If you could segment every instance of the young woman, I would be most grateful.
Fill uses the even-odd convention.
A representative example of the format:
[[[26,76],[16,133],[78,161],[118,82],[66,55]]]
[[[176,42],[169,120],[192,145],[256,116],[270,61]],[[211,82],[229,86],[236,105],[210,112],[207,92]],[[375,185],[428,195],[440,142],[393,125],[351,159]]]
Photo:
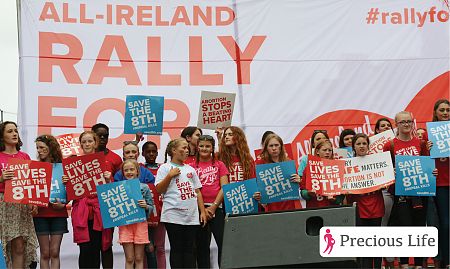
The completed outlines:
[[[40,268],[46,269],[49,268],[60,268],[60,248],[64,233],[68,233],[67,224],[68,212],[67,214],[66,205],[57,200],[56,202],[49,204],[47,208],[41,206],[38,210],[38,214],[34,216],[33,220],[40,247]],[[58,163],[62,163],[62,155],[59,143],[57,142],[56,138],[50,135],[41,135],[36,138],[35,142],[39,161],[43,162]]]
[[[317,194],[311,190],[306,189],[306,180],[302,180],[300,184],[301,191],[301,195],[306,201],[306,208],[317,208],[324,207],[332,205],[339,205],[342,203],[344,196],[340,195],[335,197],[326,197]],[[332,144],[330,140],[323,140],[316,144],[314,155],[324,159],[330,159],[330,160],[334,158],[333,148]],[[304,174],[308,172],[308,167],[305,168]]]
[[[8,203],[4,202],[5,181],[10,180],[14,177],[14,171],[6,168],[9,159],[14,158],[26,160],[30,160],[29,155],[21,151],[22,142],[20,139],[16,123],[10,121],[6,121],[0,124],[0,163],[1,167],[0,174],[0,241],[2,242],[3,252],[6,258],[6,264],[14,268],[24,268],[33,262],[37,260],[36,250],[38,243],[34,229],[32,214],[37,212],[37,207],[24,205],[15,203]]]
[[[156,188],[160,194],[164,194],[163,199],[163,204],[161,216],[161,221],[165,224],[170,244],[170,264],[171,268],[192,268],[196,267],[196,263],[194,253],[194,244],[197,232],[200,224],[206,225],[207,219],[202,196],[200,189],[202,186],[196,173],[194,168],[185,164],[189,151],[189,146],[187,142],[184,138],[178,138],[169,142],[166,149],[166,160],[168,154],[171,158],[171,161],[162,165],[158,171],[156,179]]]
[[[189,126],[185,128],[184,128],[180,136],[185,139],[188,143],[189,145],[189,154],[186,163],[190,163],[194,162],[196,157],[197,143],[198,138],[203,134],[201,129],[197,127],[193,126]]]
[[[151,242],[156,250],[156,264],[158,268],[162,269],[166,269],[165,242],[165,238],[166,230],[164,224],[159,221],[160,219],[162,203],[162,197],[158,193],[155,188],[153,184],[148,184],[152,192],[155,207],[154,212],[155,219],[149,221],[149,234],[151,237]],[[156,163],[156,159],[158,155],[158,149],[157,144],[151,141],[148,141],[143,144],[142,149],[142,155],[145,159],[145,163],[144,166],[151,171],[152,174],[156,177],[159,168],[162,164]],[[154,265],[155,255],[155,249],[150,248],[146,248],[147,264],[148,268],[150,268]]]
[[[395,121],[397,128],[397,135],[393,140],[389,141],[384,145],[383,150],[391,152],[391,156],[393,159],[393,163],[395,163],[395,155],[401,155],[424,156],[429,155],[426,147],[426,143],[413,136],[413,132],[414,122],[411,113],[406,111],[403,111],[396,114]],[[411,197],[394,195],[394,202],[389,221],[389,225],[394,226],[425,226],[426,222],[426,209],[427,201],[426,197]],[[408,257],[400,257],[400,263],[402,264],[402,268],[408,268]],[[414,260],[415,266],[422,266],[422,258],[415,257]],[[389,190],[393,195],[395,192],[395,184],[390,186]]]
[[[357,202],[358,213],[356,221],[356,226],[381,226],[381,221],[384,214],[384,202],[383,195],[381,190],[377,190],[369,193],[354,195],[348,195],[347,199],[350,203]],[[358,133],[353,138],[352,147],[356,158],[357,157],[363,157],[369,154],[369,137],[362,133]],[[360,258],[358,260],[360,264],[360,268],[381,268],[381,258]]]
[[[375,125],[375,129],[374,133],[375,135],[388,130],[392,130],[393,131],[392,125],[389,119],[385,118],[382,118],[378,119]]]
[[[225,164],[227,168],[230,173],[229,180],[230,183],[241,181],[257,177],[255,176],[255,165],[253,157],[251,156],[246,137],[243,131],[238,127],[232,126],[224,129],[224,130],[220,144],[219,159]]]
[[[449,267],[449,217],[449,193],[450,185],[449,172],[450,168],[449,161],[449,157],[445,158],[441,158],[435,159],[435,165],[438,171],[438,174],[436,180],[436,191],[435,202],[438,214],[439,222],[439,247],[441,251],[441,256],[442,266]],[[445,99],[440,99],[435,104],[433,110],[433,117],[432,121],[449,121],[450,117],[450,107],[449,100]],[[430,144],[431,148],[434,145]]]
[[[122,244],[125,254],[125,268],[130,269],[136,268],[137,269],[144,269],[144,249],[145,245],[150,243],[149,238],[147,221],[143,221],[143,222],[131,224],[119,227],[119,243]],[[139,178],[140,166],[135,159],[127,159],[123,162],[121,171],[126,180]],[[138,200],[138,205],[146,210],[146,215],[149,216],[153,209],[153,202],[150,190],[147,184],[140,183],[140,189],[144,199]]]
[[[310,146],[310,154],[314,155],[315,146],[320,142],[324,140],[329,140],[329,137],[326,130],[314,130],[314,131],[311,137]],[[303,173],[307,164],[307,155],[303,155],[301,158],[297,174],[301,177],[303,177]]]
[[[266,138],[263,145],[263,150],[261,154],[261,159],[256,161],[256,164],[276,163],[281,162],[288,161],[289,159],[285,151],[284,146],[282,139],[278,135],[274,134],[269,134]],[[280,202],[270,203],[266,205],[266,211],[274,211],[291,210],[296,208],[296,204],[294,200],[284,201]],[[300,183],[300,178],[298,174],[292,174],[290,179],[294,182]]]
[[[79,268],[100,268],[101,256],[101,251],[109,249],[112,245],[112,229],[103,229],[99,207],[99,202],[96,194],[73,201],[71,217],[72,222],[74,242],[78,244],[80,251],[78,261]],[[95,153],[98,146],[99,140],[98,136],[92,131],[85,131],[79,137],[81,148],[84,155]],[[106,182],[110,182],[111,174],[110,170],[103,173]],[[68,180],[67,176],[63,175],[63,183],[66,184]]]
[[[350,129],[345,129],[340,133],[339,146],[341,148],[348,147],[352,147],[352,140],[355,135],[356,134],[354,130]]]
[[[190,164],[196,171],[202,185],[201,191],[205,207],[206,216],[208,220],[208,224],[200,229],[197,235],[197,264],[198,268],[211,268],[210,261],[210,253],[211,231],[218,246],[218,264],[220,265],[225,215],[222,204],[223,200],[223,195],[222,186],[228,183],[228,170],[223,162],[215,159],[215,141],[213,137],[209,135],[201,135],[198,140],[198,145],[196,161]]]

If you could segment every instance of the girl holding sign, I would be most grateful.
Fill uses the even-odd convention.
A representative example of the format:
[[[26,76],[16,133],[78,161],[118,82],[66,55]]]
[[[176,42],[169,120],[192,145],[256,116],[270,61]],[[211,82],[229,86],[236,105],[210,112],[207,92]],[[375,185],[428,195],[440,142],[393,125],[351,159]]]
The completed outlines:
[[[40,207],[38,210],[38,214],[33,218],[34,224],[40,247],[40,268],[60,268],[60,248],[64,233],[68,233],[67,224],[68,212],[67,214],[66,205],[62,203],[57,199],[54,203],[50,202],[49,207]],[[42,162],[58,163],[62,163],[62,154],[59,143],[57,142],[56,138],[50,135],[41,135],[36,138],[35,142],[38,155],[38,160]]]
[[[369,193],[361,194],[348,195],[347,198],[350,203],[357,202],[358,208],[358,212],[356,222],[356,226],[381,226],[382,217],[384,216],[384,202],[383,195],[381,190],[377,190]],[[362,133],[358,133],[353,137],[352,146],[355,156],[356,157],[362,157],[368,155],[369,149],[369,137]],[[360,258],[358,260],[360,264],[360,268],[381,268],[381,258]]]
[[[225,164],[228,169],[230,173],[229,179],[230,183],[241,181],[253,178],[256,178],[255,169],[255,165],[254,160],[251,156],[246,137],[243,131],[238,127],[233,126],[225,128],[220,142],[219,153],[219,159]]]
[[[314,130],[314,131],[311,137],[310,146],[310,154],[313,154],[316,144],[324,140],[328,140],[330,138],[329,137],[326,130]],[[303,155],[301,158],[298,169],[298,172],[297,172],[300,177],[303,177],[304,170],[307,165],[308,157],[307,155]]]
[[[201,129],[197,127],[193,126],[189,126],[185,128],[184,128],[180,136],[183,138],[188,142],[189,146],[189,154],[186,163],[190,163],[194,162],[196,158],[197,148],[197,142],[199,137],[203,134]]]
[[[306,190],[306,180],[302,180],[300,184],[301,191],[301,195],[306,201],[306,208],[317,208],[324,207],[332,205],[340,205],[344,198],[343,194],[335,197],[325,197],[321,195],[316,195],[316,193],[311,190]],[[330,160],[334,159],[333,147],[330,140],[323,140],[316,144],[314,155],[324,159],[330,159]],[[308,167],[306,167],[304,174],[308,173]]]
[[[21,151],[22,142],[20,139],[16,123],[7,121],[0,124],[0,163],[1,167],[0,174],[0,238],[3,248],[3,253],[6,257],[6,263],[11,265],[14,268],[24,268],[29,266],[32,262],[37,261],[36,249],[38,244],[32,220],[31,207],[22,204],[10,203],[4,203],[5,181],[13,179],[14,175],[14,171],[6,168],[9,159],[14,158],[25,160],[30,160],[29,155]],[[34,205],[33,210],[37,209]]]
[[[449,172],[450,168],[449,161],[449,157],[445,158],[439,158],[435,159],[435,165],[438,171],[438,174],[436,180],[436,192],[435,201],[438,213],[439,223],[439,249],[441,250],[442,264],[444,266],[449,266],[449,213],[449,193],[450,185]],[[435,103],[433,111],[433,121],[449,121],[450,113],[450,104],[448,99],[440,99]],[[430,142],[429,146],[433,146]]]
[[[147,221],[131,224],[119,227],[119,243],[122,244],[125,254],[126,263],[125,264],[125,268],[130,269],[134,268],[139,269],[144,268],[144,248],[146,244],[150,243],[148,233],[148,228]],[[123,162],[121,171],[126,180],[139,178],[140,166],[135,159],[127,159]],[[153,209],[153,202],[151,193],[149,188],[145,183],[140,183],[141,192],[143,196],[143,200],[138,200],[138,205],[146,210],[147,218],[150,215]]]
[[[198,140],[198,147],[196,161],[190,164],[196,171],[202,185],[201,191],[204,202],[206,215],[208,220],[208,224],[200,229],[197,236],[196,247],[197,245],[197,264],[198,268],[211,268],[210,261],[210,254],[211,232],[212,232],[218,247],[218,263],[220,265],[223,236],[225,214],[222,206],[223,196],[222,186],[228,183],[228,170],[223,162],[215,159],[214,152],[215,141],[213,137],[209,135],[201,135]]]
[[[73,201],[71,217],[72,217],[72,221],[74,242],[78,244],[80,251],[78,262],[79,268],[100,268],[101,256],[101,250],[108,250],[112,245],[112,229],[104,229],[101,221],[101,217],[99,203],[97,194],[86,197]],[[95,153],[99,143],[99,137],[92,131],[85,131],[79,137],[82,150],[84,155]],[[110,182],[111,175],[111,171],[104,171],[103,175],[107,183]],[[65,185],[69,179],[67,175],[63,175],[62,181]]]
[[[284,144],[282,140],[278,135],[274,134],[269,134],[264,141],[262,153],[260,155],[261,159],[256,161],[256,164],[276,163],[281,162],[288,161],[289,159],[285,151]],[[271,203],[267,204],[266,211],[277,211],[290,210],[300,208],[299,204],[296,207],[296,201],[290,200],[286,201]],[[290,179],[294,182],[300,183],[301,180],[299,174],[292,174]]]
[[[165,223],[166,228],[170,244],[170,264],[171,268],[196,268],[196,262],[194,252],[194,244],[197,232],[200,224],[205,226],[207,222],[207,218],[200,189],[202,186],[196,173],[195,169],[185,163],[189,153],[189,146],[187,142],[184,138],[178,138],[169,142],[166,149],[166,157],[171,156],[171,161],[164,164],[159,168],[156,179],[156,188],[160,194],[164,194],[163,199],[163,204],[161,216],[161,222]]]

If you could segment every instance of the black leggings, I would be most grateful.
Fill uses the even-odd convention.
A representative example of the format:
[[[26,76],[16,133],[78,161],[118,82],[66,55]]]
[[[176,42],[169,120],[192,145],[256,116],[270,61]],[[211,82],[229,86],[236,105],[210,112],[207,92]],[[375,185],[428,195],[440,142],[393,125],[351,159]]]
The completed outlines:
[[[363,257],[356,259],[358,260],[359,268],[381,268],[382,258],[380,257]],[[356,226],[381,226],[382,221],[382,217],[378,218],[359,218],[359,215],[356,221]]]
[[[394,202],[389,221],[389,226],[426,226],[426,218],[427,206],[428,202],[427,197],[409,197],[405,198],[400,196],[394,196]],[[415,266],[422,266],[423,258],[418,257],[414,257],[414,262]],[[400,257],[400,264],[408,264],[410,258],[406,257]]]
[[[210,253],[211,233],[212,233],[217,244],[218,250],[218,263],[220,267],[220,264],[222,247],[224,228],[224,212],[222,208],[218,208],[215,212],[215,217],[209,221],[205,227],[201,227],[198,232],[196,244],[197,248],[197,262],[198,268],[211,268],[210,261]]]
[[[196,268],[196,263],[194,253],[195,239],[199,225],[184,225],[169,223],[165,223],[166,228],[170,244],[170,264],[171,268]]]
[[[89,221],[88,224],[89,235],[90,241],[85,243],[78,244],[80,251],[78,262],[80,268],[100,268],[100,261],[101,257],[100,255],[101,251],[102,239],[102,231],[97,231],[93,230],[93,221]]]

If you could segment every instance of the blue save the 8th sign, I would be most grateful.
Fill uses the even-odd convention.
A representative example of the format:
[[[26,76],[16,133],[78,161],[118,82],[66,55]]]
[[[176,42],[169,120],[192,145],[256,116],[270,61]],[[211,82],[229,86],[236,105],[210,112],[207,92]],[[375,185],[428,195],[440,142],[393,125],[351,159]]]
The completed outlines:
[[[432,173],[435,168],[435,161],[428,156],[417,156],[395,155],[396,173],[395,194],[403,196],[435,196],[436,192],[436,178]]]
[[[136,134],[137,132],[141,132],[148,135],[162,135],[163,123],[164,101],[164,97],[154,96],[128,95],[126,98],[126,104],[124,124],[124,132],[127,134]]]

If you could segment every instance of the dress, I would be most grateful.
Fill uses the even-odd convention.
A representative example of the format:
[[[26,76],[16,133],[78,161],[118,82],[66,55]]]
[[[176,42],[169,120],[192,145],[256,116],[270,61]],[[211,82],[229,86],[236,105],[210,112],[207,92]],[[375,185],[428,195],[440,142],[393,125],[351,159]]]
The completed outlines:
[[[11,246],[9,243],[12,239],[23,236],[25,243],[26,241],[24,254],[25,258],[25,264],[28,268],[29,264],[34,261],[38,261],[36,250],[38,247],[38,243],[34,227],[32,215],[26,205],[14,203],[7,203],[3,201],[4,199],[5,183],[0,183],[0,238],[6,258],[7,265],[11,260]],[[7,154],[3,152],[0,152],[0,164],[2,169],[5,169],[7,163],[10,158],[16,158],[26,160],[30,160],[29,155],[20,151],[16,154]],[[0,170],[0,175],[2,174],[2,170]]]

